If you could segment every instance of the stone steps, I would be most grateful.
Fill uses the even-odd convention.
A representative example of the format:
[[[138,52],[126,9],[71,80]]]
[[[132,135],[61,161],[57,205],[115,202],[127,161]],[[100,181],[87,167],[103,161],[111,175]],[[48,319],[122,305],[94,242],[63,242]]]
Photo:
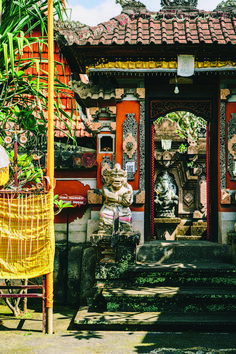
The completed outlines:
[[[106,302],[108,312],[109,311],[124,311],[128,312],[139,311],[157,311],[186,313],[189,312],[193,313],[204,312],[204,313],[234,311],[236,314],[236,289],[224,289],[221,287],[208,288],[186,287],[160,287],[152,288],[104,288],[102,294]],[[95,310],[96,306],[92,309]]]
[[[154,241],[137,246],[137,262],[144,263],[155,263],[170,264],[179,263],[186,264],[208,262],[215,262],[232,263],[232,256],[231,249],[230,245],[222,245],[215,243],[207,241]]]
[[[114,287],[119,286],[121,282],[125,286],[176,286],[180,287],[185,285],[203,287],[213,287],[221,286],[225,288],[228,287],[236,287],[236,268],[234,265],[225,263],[207,263],[177,264],[179,263],[171,264],[164,264],[157,263],[153,264],[138,264],[135,266],[130,266],[120,278],[115,281],[109,281]]]
[[[221,326],[236,326],[236,268],[231,262],[231,251],[228,245],[213,244],[206,241],[194,242],[177,242],[155,241],[145,245],[137,246],[137,262],[133,265],[125,263],[121,265],[99,263],[99,270],[96,274],[96,282],[93,299],[89,300],[89,308],[81,308],[75,319],[75,324],[80,328],[97,328],[112,329],[133,328],[140,329],[144,328],[161,329],[174,329],[178,330],[183,327],[188,329],[203,328],[224,328]],[[106,272],[102,271],[104,265]]]
[[[218,313],[220,314],[212,313],[208,314],[202,313],[187,313],[183,314],[179,313],[147,312],[105,312],[101,313],[88,311],[88,307],[82,307],[75,317],[74,323],[77,329],[86,330],[86,329],[107,330],[137,330],[164,331],[169,331],[176,330],[180,331],[187,330],[191,330],[198,331],[196,330],[218,331],[222,332],[222,330],[231,332],[235,331],[236,321],[235,313]]]

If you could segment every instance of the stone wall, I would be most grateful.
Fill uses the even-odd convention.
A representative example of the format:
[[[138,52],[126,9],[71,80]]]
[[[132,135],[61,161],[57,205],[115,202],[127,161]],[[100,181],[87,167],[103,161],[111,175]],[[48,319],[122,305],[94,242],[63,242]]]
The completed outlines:
[[[94,281],[94,275],[96,259],[96,251],[95,247],[91,247],[91,243],[78,243],[80,244],[69,243],[68,245],[64,242],[56,242],[55,262],[54,273],[54,301],[60,304],[75,305],[77,306],[85,304],[87,295],[88,296]]]

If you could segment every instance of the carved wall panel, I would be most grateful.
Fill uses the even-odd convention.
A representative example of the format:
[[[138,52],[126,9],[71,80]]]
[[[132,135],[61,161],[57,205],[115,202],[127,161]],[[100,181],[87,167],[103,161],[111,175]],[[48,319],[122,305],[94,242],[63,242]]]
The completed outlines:
[[[191,9],[196,7],[198,3],[198,0],[161,0],[161,6],[163,6],[165,8],[180,8],[184,7],[185,8],[189,8]]]
[[[194,202],[194,197],[193,193],[189,192],[187,192],[184,196],[184,202],[189,208]]]
[[[211,102],[209,101],[188,101],[161,100],[157,101],[151,101],[151,112],[150,116],[151,120],[158,118],[159,116],[163,116],[167,114],[169,112],[181,110],[179,111],[189,111],[196,114],[196,115],[206,119],[209,120],[211,117],[212,113],[211,106]]]
[[[202,213],[205,214],[207,213],[207,185],[206,176],[202,175],[199,181],[200,203],[200,208],[199,208]]]
[[[228,136],[228,150],[227,169],[232,179],[235,179],[234,172],[234,164],[236,157],[236,133],[235,135],[236,129],[236,113],[232,113],[231,118],[231,119],[228,123],[228,132],[227,130]]]
[[[108,169],[112,169],[113,167],[113,162],[111,161],[109,156],[103,156],[103,159],[101,163],[101,179],[104,184],[105,182],[105,178],[107,168]]]
[[[137,134],[138,124],[134,117],[136,115],[133,113],[127,113],[126,116],[127,117],[124,123],[123,124],[123,169],[127,170],[128,181],[129,180],[134,180],[134,176],[137,170]]]
[[[226,158],[225,143],[226,135],[225,128],[226,116],[225,112],[226,104],[224,101],[221,101],[220,106],[220,186],[221,190],[227,189],[226,188]]]
[[[139,186],[140,190],[145,190],[145,102],[144,100],[140,100],[140,115],[139,134]]]

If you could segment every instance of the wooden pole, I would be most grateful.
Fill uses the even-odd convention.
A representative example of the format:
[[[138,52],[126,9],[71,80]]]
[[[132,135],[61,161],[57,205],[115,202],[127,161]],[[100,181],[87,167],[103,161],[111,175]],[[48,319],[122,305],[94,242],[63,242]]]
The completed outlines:
[[[47,155],[47,174],[49,178],[50,182],[49,192],[50,204],[52,209],[50,215],[51,213],[50,224],[50,229],[51,237],[54,237],[53,198],[53,192],[54,170],[54,43],[53,20],[53,0],[48,0],[48,132]],[[46,274],[46,334],[53,334],[53,272]],[[53,243],[54,246],[54,240]]]

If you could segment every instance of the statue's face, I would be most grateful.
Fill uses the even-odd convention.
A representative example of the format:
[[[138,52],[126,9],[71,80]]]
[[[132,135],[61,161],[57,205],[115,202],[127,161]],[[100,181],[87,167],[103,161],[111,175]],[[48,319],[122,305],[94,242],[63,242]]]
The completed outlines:
[[[163,189],[166,191],[168,188],[169,187],[168,182],[167,180],[163,180],[162,183]]]
[[[122,186],[124,181],[124,177],[123,173],[119,172],[112,172],[111,175],[111,183],[114,189],[120,189]]]

